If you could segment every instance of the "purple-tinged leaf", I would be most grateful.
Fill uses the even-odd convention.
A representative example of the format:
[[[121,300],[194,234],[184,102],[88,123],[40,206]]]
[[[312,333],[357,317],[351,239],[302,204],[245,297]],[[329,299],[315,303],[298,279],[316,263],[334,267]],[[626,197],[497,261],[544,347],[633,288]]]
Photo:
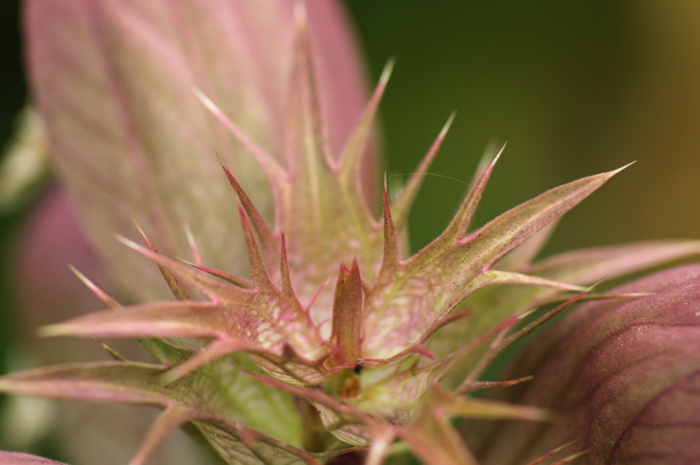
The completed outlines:
[[[516,424],[484,428],[478,433],[468,430],[484,464],[515,464],[538,457],[559,444],[575,440],[577,449],[590,451],[576,463],[587,464],[605,463],[613,465],[626,463],[666,465],[700,461],[700,448],[697,440],[700,412],[700,266],[695,265],[664,271],[624,286],[618,292],[642,291],[654,294],[632,299],[589,302],[581,306],[539,338],[514,363],[509,373],[535,374],[533,382],[498,393],[506,396],[510,390],[509,400],[561,412],[560,420],[551,426]],[[482,433],[489,436],[489,440],[480,439]]]

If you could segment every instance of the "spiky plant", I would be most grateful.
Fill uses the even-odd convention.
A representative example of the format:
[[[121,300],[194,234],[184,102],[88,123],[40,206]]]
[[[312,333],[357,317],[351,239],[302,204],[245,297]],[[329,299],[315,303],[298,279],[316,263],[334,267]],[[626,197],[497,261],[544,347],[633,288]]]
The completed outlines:
[[[632,288],[616,294],[594,294],[584,286],[700,251],[696,241],[646,243],[571,253],[531,264],[555,221],[618,173],[620,169],[584,178],[560,186],[516,207],[479,228],[469,229],[472,218],[499,154],[488,154],[450,224],[436,239],[414,255],[407,256],[402,245],[409,211],[422,181],[450,126],[449,120],[410,179],[391,201],[385,181],[380,217],[376,219],[361,186],[361,161],[378,105],[392,69],[389,63],[358,125],[339,157],[331,156],[326,146],[305,19],[299,14],[284,156],[271,156],[235,125],[203,92],[197,91],[201,101],[236,138],[266,175],[274,197],[274,223],[270,225],[238,181],[235,167],[223,166],[219,182],[228,182],[237,196],[250,276],[244,278],[202,263],[194,238],[190,240],[193,256],[184,261],[162,255],[142,230],[143,246],[122,238],[123,244],[158,266],[175,299],[123,306],[78,272],[107,309],[43,328],[43,335],[97,338],[138,338],[154,357],[155,363],[132,361],[104,345],[115,361],[60,365],[11,374],[0,378],[1,392],[64,399],[155,405],[163,410],[130,463],[141,465],[169,432],[183,424],[226,464],[332,464],[344,455],[348,463],[378,465],[409,450],[427,464],[450,465],[477,463],[450,421],[457,416],[467,419],[500,418],[524,421],[553,421],[551,411],[475,398],[465,395],[479,390],[516,384],[528,378],[486,383],[480,377],[495,358],[522,337],[582,297],[629,299],[637,296]],[[553,303],[555,308],[526,321],[535,309]]]

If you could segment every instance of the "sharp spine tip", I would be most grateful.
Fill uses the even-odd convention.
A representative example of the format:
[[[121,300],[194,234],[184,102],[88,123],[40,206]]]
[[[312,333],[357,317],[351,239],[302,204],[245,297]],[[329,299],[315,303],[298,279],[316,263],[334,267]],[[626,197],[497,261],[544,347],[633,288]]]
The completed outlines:
[[[392,57],[386,63],[384,67],[380,76],[379,83],[386,84],[389,80],[393,71],[396,61],[396,59]]]
[[[442,138],[444,138],[449,130],[455,118],[457,113],[456,110],[451,113],[443,127],[439,135]]]
[[[624,170],[637,162],[636,160],[612,171],[610,173],[614,175]]]
[[[119,234],[115,234],[114,236],[117,241],[121,243],[134,250],[140,251],[142,248],[140,245],[133,241]]]
[[[62,324],[56,324],[52,325],[43,326],[38,329],[38,335],[41,337],[54,337],[63,335],[65,331],[61,331]]]
[[[219,111],[218,107],[214,103],[202,90],[195,86],[192,90],[196,97],[210,112],[215,113]]]
[[[500,158],[504,151],[508,143],[506,140],[501,146],[501,147],[496,154],[493,159],[491,163],[491,164],[495,164]]]

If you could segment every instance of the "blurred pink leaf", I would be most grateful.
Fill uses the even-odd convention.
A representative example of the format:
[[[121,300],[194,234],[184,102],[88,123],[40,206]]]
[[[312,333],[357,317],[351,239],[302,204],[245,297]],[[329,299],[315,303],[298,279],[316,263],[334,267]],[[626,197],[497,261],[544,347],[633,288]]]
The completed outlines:
[[[4,465],[63,465],[63,463],[50,460],[28,454],[13,452],[0,451],[0,462]]]
[[[151,1],[59,0],[49,2],[29,0],[26,7],[27,59],[34,97],[49,134],[50,146],[59,172],[78,207],[80,217],[100,255],[108,260],[112,277],[130,297],[142,301],[164,296],[158,274],[145,286],[142,261],[113,241],[114,233],[135,238],[132,217],[140,223],[164,254],[187,257],[189,251],[182,227],[190,226],[205,262],[213,267],[240,273],[239,258],[245,255],[243,241],[230,240],[241,230],[228,186],[221,176],[215,151],[237,174],[267,218],[272,216],[272,200],[262,174],[239,143],[216,121],[194,95],[193,88],[201,89],[254,140],[272,153],[280,154],[285,144],[283,126],[293,54],[294,31],[293,2],[274,0],[250,2],[214,0],[195,2],[160,0]],[[335,2],[312,2],[308,8],[310,38],[316,55],[315,66],[329,145],[339,154],[363,105],[363,83],[349,31]]]

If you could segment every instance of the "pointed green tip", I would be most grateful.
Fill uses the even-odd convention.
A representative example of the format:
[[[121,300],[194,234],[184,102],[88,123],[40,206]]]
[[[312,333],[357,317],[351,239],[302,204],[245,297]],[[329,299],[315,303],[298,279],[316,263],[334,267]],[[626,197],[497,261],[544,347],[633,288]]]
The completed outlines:
[[[135,217],[131,215],[130,214],[130,218],[132,222],[137,230],[139,234],[142,238],[146,239],[146,235],[144,231],[137,221]]]
[[[605,282],[606,278],[602,278],[586,287],[581,289],[583,291],[587,293],[592,293],[595,288],[599,286],[604,282]]]
[[[508,143],[508,141],[505,141],[497,152],[492,161],[491,164],[495,164],[499,159],[503,153]]]
[[[96,295],[101,298],[101,297],[106,295],[95,283],[88,278],[75,267],[71,264],[66,265],[72,273],[76,275],[79,280],[91,291]]]
[[[503,154],[508,143],[507,141],[504,141],[497,150],[495,149],[496,145],[495,144],[487,149],[484,154],[480,165],[485,167],[484,170],[495,165]]]
[[[113,235],[117,241],[125,245],[131,249],[139,252],[143,249],[140,245],[133,241],[125,237],[118,234]]]
[[[117,234],[115,237],[116,240],[136,252],[152,261],[158,261],[155,257],[159,257],[158,251],[148,242],[146,243],[151,247],[144,247],[137,243],[123,236]],[[147,237],[143,239],[147,241]]]
[[[85,284],[88,288],[93,289],[96,287],[94,283],[76,268],[76,267],[69,263],[67,266],[72,273],[75,274],[77,278]]]
[[[218,150],[215,149],[214,152],[216,158],[219,164],[225,171],[229,171],[225,165],[221,155]]]
[[[65,325],[61,324],[55,324],[43,326],[38,329],[38,335],[43,338],[44,337],[55,337],[64,336],[68,334]]]
[[[384,67],[379,80],[380,84],[385,85],[387,84],[390,78],[392,73],[395,66],[396,60],[393,56],[387,60],[387,62]]]
[[[175,258],[180,262],[186,265],[196,268],[199,266],[198,264],[184,258],[179,257]]]
[[[507,145],[507,141],[503,142],[497,150],[498,144],[492,140],[487,146],[478,164],[474,179],[478,179],[483,173],[493,169],[503,153]]]
[[[444,138],[449,130],[456,116],[457,112],[456,110],[451,113],[439,134],[439,138],[445,139]]]
[[[212,100],[208,98],[208,97],[200,88],[196,87],[192,87],[192,91],[197,99],[212,113],[216,114],[220,112],[219,108],[214,104]]]
[[[624,170],[630,166],[636,163],[637,161],[635,160],[617,169],[610,172],[611,175],[615,175],[620,172]]]

